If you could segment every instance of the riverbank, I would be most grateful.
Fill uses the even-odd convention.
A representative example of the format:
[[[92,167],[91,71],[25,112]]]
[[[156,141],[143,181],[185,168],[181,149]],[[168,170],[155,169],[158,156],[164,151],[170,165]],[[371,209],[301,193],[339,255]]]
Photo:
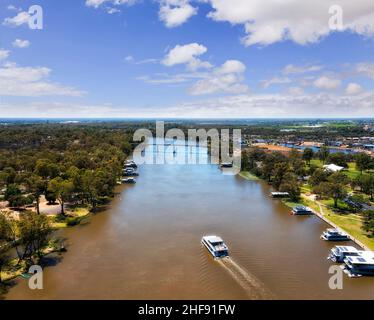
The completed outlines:
[[[257,176],[253,174],[248,171],[242,171],[239,173],[239,177],[240,176],[245,179],[248,180],[259,180],[261,179],[257,177]]]
[[[55,232],[62,229],[75,226],[79,224],[85,219],[89,218],[93,212],[92,208],[85,206],[74,206],[66,210],[65,216],[58,214],[46,214],[53,230]],[[12,258],[5,264],[0,272],[0,279],[5,287],[10,281],[19,277],[28,272],[28,268],[26,262],[17,258]],[[60,243],[59,239],[51,238],[47,245],[43,250],[41,259],[53,253],[61,253],[66,251],[64,244]],[[10,245],[9,250],[11,250],[14,248]]]
[[[347,233],[351,240],[361,247],[362,249],[374,251],[374,238],[364,233],[362,229],[363,221],[362,216],[354,213],[337,213],[327,204],[317,200],[315,196],[311,194],[309,186],[302,186],[300,199],[296,202],[288,199],[281,199],[282,202],[291,209],[298,205],[302,205],[310,207],[314,211],[315,215],[333,227],[342,229]],[[244,171],[238,174],[244,178],[249,177],[248,180],[252,180],[253,175],[258,181],[260,178],[246,171]]]
[[[282,201],[284,204],[291,208],[297,205],[302,205],[310,207],[313,211],[316,216],[327,223],[334,228],[339,228],[347,233],[350,239],[358,245],[364,250],[369,250],[374,251],[374,239],[369,237],[361,232],[362,221],[361,217],[356,214],[337,214],[325,204],[321,203],[322,202],[316,200],[312,200],[311,196],[301,193],[301,199],[297,202],[291,202],[284,199]]]

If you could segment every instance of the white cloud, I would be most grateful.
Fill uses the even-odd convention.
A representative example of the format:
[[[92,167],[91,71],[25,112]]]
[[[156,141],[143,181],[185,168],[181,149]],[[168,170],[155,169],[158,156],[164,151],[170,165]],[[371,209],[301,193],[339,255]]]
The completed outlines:
[[[109,1],[107,0],[86,0],[85,5],[86,3],[86,6],[97,8],[103,4],[104,3]]]
[[[216,70],[218,74],[219,73],[224,74],[237,73],[241,73],[245,72],[246,68],[246,67],[241,61],[235,60],[227,60],[223,65]]]
[[[29,47],[31,43],[27,40],[17,39],[12,43],[13,47],[20,48],[25,48]]]
[[[344,20],[343,31],[348,31],[366,36],[374,36],[374,4],[372,0],[358,0],[353,2],[350,0],[337,0],[332,3],[325,0],[304,1],[296,0],[281,1],[277,0],[205,0],[210,3],[213,9],[208,16],[217,21],[227,21],[233,24],[242,24],[245,28],[246,35],[243,39],[243,43],[247,46],[258,44],[259,45],[268,45],[279,41],[290,40],[302,45],[317,42],[323,37],[335,31],[329,28],[329,20],[331,16],[329,13],[329,8],[332,4],[341,6],[344,11]]]
[[[374,103],[374,92],[364,94],[351,96],[337,95],[329,93],[293,95],[295,94],[277,94],[255,95],[244,94],[238,95],[226,96],[198,101],[188,102],[178,104],[168,110],[164,110],[168,117],[177,117],[184,118],[188,117],[195,118],[209,117],[214,118],[285,118],[296,117],[300,118],[311,117],[328,117],[332,118],[341,117],[371,117],[373,113]],[[162,110],[160,110],[160,116],[162,116]]]
[[[21,11],[21,9],[13,5],[8,5],[7,8],[8,10],[17,11]]]
[[[127,62],[131,62],[135,60],[134,59],[133,56],[129,55],[125,57],[125,61]]]
[[[160,3],[159,17],[161,21],[163,21],[168,28],[176,27],[186,22],[192,16],[197,14],[197,8],[191,6],[188,0],[161,0]]]
[[[303,88],[299,87],[291,87],[288,89],[288,93],[291,95],[300,95],[304,93],[304,92]]]
[[[203,61],[197,58],[199,56],[207,52],[207,48],[204,46],[197,43],[191,43],[186,45],[177,45],[169,51],[163,60],[162,63],[167,66],[172,66],[180,64],[185,64],[192,70],[196,70],[200,68],[209,68],[213,66],[209,62]]]
[[[20,12],[15,16],[11,18],[5,18],[3,25],[13,27],[22,26],[20,25],[26,24],[28,23],[30,16],[28,12],[24,11]]]
[[[0,61],[6,59],[9,55],[9,51],[7,50],[0,49]]]
[[[0,95],[7,96],[39,96],[52,95],[75,96],[82,96],[84,93],[73,88],[64,86],[57,83],[52,83],[47,79],[51,72],[50,69],[43,67],[19,67],[13,63],[9,63],[0,68]]]
[[[108,14],[113,14],[121,12],[119,9],[110,7],[111,8],[107,8],[106,10]]]
[[[361,93],[363,90],[361,86],[359,84],[355,83],[349,83],[346,88],[345,90],[346,94],[351,95],[355,95]]]
[[[355,71],[358,73],[368,77],[372,79],[374,79],[374,63],[360,63],[356,65]]]
[[[287,84],[291,83],[291,80],[289,78],[285,77],[274,77],[268,80],[263,80],[262,79],[261,84],[263,88],[267,88],[273,85],[282,84]]]
[[[201,95],[217,93],[232,93],[236,94],[241,93],[248,91],[248,86],[244,82],[244,78],[243,74],[246,69],[245,65],[241,62],[237,60],[228,60],[221,66],[215,69],[209,74],[204,78],[198,81],[190,88],[189,93],[193,95]]]
[[[321,67],[323,66],[315,65],[298,66],[292,65],[294,64],[289,64],[283,69],[283,73],[286,74],[299,74],[313,72],[319,71],[323,68]]]
[[[340,86],[341,82],[339,79],[335,79],[330,77],[324,76],[322,76],[314,81],[314,86],[321,89],[332,90],[336,89]]]
[[[328,118],[347,117],[371,117],[374,106],[374,92],[368,92],[357,95],[337,95],[325,92],[317,94],[306,94],[297,96],[290,94],[277,94],[255,95],[244,94],[218,97],[189,102],[183,102],[167,106],[156,106],[152,108],[133,106],[112,105],[104,104],[100,105],[59,103],[55,102],[39,102],[9,103],[3,101],[0,105],[0,114],[9,117],[32,117],[65,118],[67,114],[73,114],[78,118],[106,118],[110,117],[127,118],[201,118],[205,117],[216,118],[287,118],[324,117]]]
[[[88,7],[92,7],[96,9],[102,6],[104,7],[106,12],[109,14],[113,14],[121,12],[121,10],[115,7],[118,6],[125,5],[130,6],[139,1],[137,0],[86,0],[84,4]]]

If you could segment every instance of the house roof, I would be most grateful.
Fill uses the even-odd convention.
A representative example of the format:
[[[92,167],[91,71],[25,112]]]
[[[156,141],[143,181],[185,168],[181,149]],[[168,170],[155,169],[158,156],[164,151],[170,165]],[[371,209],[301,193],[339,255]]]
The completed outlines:
[[[330,165],[325,165],[323,166],[325,170],[332,171],[332,172],[336,172],[340,171],[344,169],[344,167],[338,166],[334,164],[328,164]]]

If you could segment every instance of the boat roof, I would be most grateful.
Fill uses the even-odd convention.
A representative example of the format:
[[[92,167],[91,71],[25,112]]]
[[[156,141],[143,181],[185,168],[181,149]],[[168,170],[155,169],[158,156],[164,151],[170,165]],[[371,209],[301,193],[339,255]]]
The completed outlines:
[[[299,205],[300,206],[296,206],[292,209],[296,210],[300,210],[311,211],[311,209],[310,208],[305,206]]]
[[[334,233],[338,233],[345,234],[343,231],[336,228],[330,228],[326,229],[327,232]]]
[[[205,236],[202,238],[212,243],[219,242],[223,242],[222,238],[218,237],[220,236],[212,235],[208,235],[210,236]]]
[[[336,246],[334,247],[340,251],[345,252],[358,252],[359,250],[352,246]]]
[[[347,259],[352,263],[357,264],[374,265],[374,253],[371,251],[362,251],[359,256],[348,256]]]

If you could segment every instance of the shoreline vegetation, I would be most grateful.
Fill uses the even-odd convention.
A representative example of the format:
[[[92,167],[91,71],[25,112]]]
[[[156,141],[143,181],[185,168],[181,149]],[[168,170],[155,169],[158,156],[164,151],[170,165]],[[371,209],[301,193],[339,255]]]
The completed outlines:
[[[323,148],[324,155],[314,153],[310,148],[303,151],[291,150],[287,156],[276,151],[265,151],[255,147],[248,147],[242,157],[242,166],[245,170],[241,171],[239,175],[250,180],[254,177],[267,181],[274,189],[290,193],[290,198],[281,199],[282,203],[291,209],[298,205],[309,206],[319,218],[334,227],[338,227],[346,232],[355,243],[365,249],[374,251],[373,214],[373,194],[374,186],[373,173],[374,163],[372,158],[362,154],[348,155],[337,153],[331,155]],[[327,172],[323,166],[337,160],[345,168],[340,172]]]
[[[32,124],[0,128],[0,202],[0,294],[4,294],[13,283],[14,279],[21,276],[25,278],[29,277],[28,270],[31,265],[38,264],[44,267],[48,265],[51,259],[59,260],[66,249],[63,239],[57,237],[56,230],[75,226],[80,224],[94,214],[100,211],[113,199],[118,181],[122,176],[123,164],[133,150],[132,140],[132,130],[104,125],[68,125]]]

